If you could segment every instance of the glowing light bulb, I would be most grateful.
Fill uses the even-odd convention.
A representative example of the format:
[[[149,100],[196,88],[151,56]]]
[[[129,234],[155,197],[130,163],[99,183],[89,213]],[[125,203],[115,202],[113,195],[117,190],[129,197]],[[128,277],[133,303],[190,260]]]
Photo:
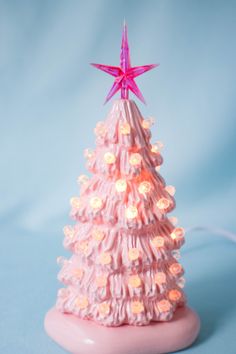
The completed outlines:
[[[103,275],[99,276],[97,276],[95,280],[95,282],[98,288],[99,287],[105,287],[107,284],[107,277]]]
[[[172,235],[170,235],[173,240],[178,240],[183,238],[185,233],[185,232],[184,228],[180,227],[176,227],[178,228],[175,228],[171,234]]]
[[[109,254],[111,253],[106,252],[104,253],[102,253],[99,258],[99,260],[100,264],[105,265],[107,265],[111,263],[112,259],[111,255]]]
[[[85,175],[80,175],[77,179],[77,183],[80,185],[84,185],[88,183],[89,179],[89,177]]]
[[[150,129],[150,128],[154,123],[154,118],[150,117],[151,118],[145,119],[142,121],[142,127],[145,129]]]
[[[157,307],[160,313],[167,312],[169,312],[171,308],[171,304],[168,300],[162,299],[164,300],[159,301],[157,305]]]
[[[123,122],[120,126],[120,133],[124,135],[126,135],[130,134],[131,129],[129,124],[126,122],[124,124]]]
[[[160,198],[156,204],[158,208],[158,209],[162,210],[166,209],[170,206],[170,202],[167,198],[161,197],[163,198]]]
[[[158,141],[156,143],[152,145],[151,150],[151,151],[155,153],[159,153],[160,151],[164,146],[164,144],[162,142]]]
[[[88,299],[88,298],[84,296],[81,296],[77,298],[76,301],[76,305],[78,308],[82,310],[83,309],[87,308],[89,304]]]
[[[94,240],[98,241],[102,241],[105,236],[104,232],[98,229],[94,229],[92,232],[92,236]]]
[[[172,256],[177,260],[179,260],[181,258],[180,253],[180,251],[178,250],[173,250],[172,252]]]
[[[184,288],[186,282],[184,277],[180,277],[177,281],[177,283],[176,281],[177,285],[181,288]]]
[[[128,256],[129,254],[129,259],[132,261],[137,260],[139,258],[140,254],[139,250],[136,248],[131,248],[130,250],[129,248]]]
[[[155,171],[158,172],[160,171],[161,166],[159,165],[155,167]]]
[[[59,289],[57,294],[58,296],[59,297],[64,298],[68,297],[69,293],[68,289],[64,288],[60,288],[62,289]]]
[[[72,226],[70,225],[66,225],[63,229],[64,234],[66,237],[73,238],[74,234],[74,230]]]
[[[126,191],[127,187],[127,183],[126,180],[122,179],[118,179],[120,180],[117,180],[115,184],[115,189],[116,187],[117,192],[122,192]]]
[[[100,304],[99,305],[99,311],[100,315],[108,315],[110,312],[110,305],[108,303],[104,302]]]
[[[129,161],[129,162],[132,166],[136,166],[141,164],[142,158],[142,156],[138,153],[135,153],[131,154]]]
[[[157,272],[154,277],[154,280],[157,285],[161,285],[165,283],[166,283],[166,276],[164,272]]]
[[[142,181],[144,182],[141,182],[138,188],[139,193],[144,195],[150,192],[151,188],[151,183],[147,181]]]
[[[131,304],[131,310],[133,314],[138,314],[144,312],[144,306],[142,302],[138,301],[133,301]]]
[[[75,252],[77,253],[82,252],[86,254],[87,250],[88,252],[89,242],[87,241],[79,241],[81,242],[77,242],[75,245]]]
[[[151,241],[154,246],[158,248],[163,247],[164,245],[164,238],[161,236],[157,236],[155,237],[151,240]]]
[[[131,287],[135,288],[140,287],[141,283],[141,280],[139,276],[137,275],[132,275],[131,277],[130,275],[128,282]]]
[[[178,222],[178,218],[174,216],[170,216],[172,217],[169,217],[169,221],[174,225],[176,225]]]
[[[94,209],[101,209],[101,208],[103,204],[102,200],[100,199],[102,198],[96,197],[92,197],[90,200],[90,206]]]
[[[182,273],[183,269],[181,265],[178,263],[173,263],[169,268],[170,272],[174,275],[180,275],[178,274]]]
[[[85,148],[84,153],[85,158],[90,159],[94,156],[94,150],[90,149],[86,149]]]
[[[137,217],[138,215],[138,211],[136,207],[137,206],[130,205],[132,206],[127,207],[125,213],[127,219],[133,219]]]
[[[79,268],[75,269],[73,271],[74,276],[78,279],[79,279],[79,280],[83,277],[84,273],[83,269]]]
[[[66,258],[62,256],[58,256],[60,257],[57,257],[56,261],[59,266],[63,266],[66,261]]]
[[[116,159],[115,155],[114,154],[110,152],[106,152],[104,155],[104,160],[107,164],[111,164],[115,163]]]
[[[79,208],[81,204],[80,199],[77,197],[73,197],[70,199],[70,203],[73,208],[78,209],[79,209]]]
[[[171,185],[167,186],[166,185],[165,189],[171,196],[175,196],[174,195],[176,191],[175,187]]]
[[[97,136],[104,137],[106,133],[107,130],[104,122],[101,121],[97,123],[95,128],[94,131],[95,135]]]
[[[170,300],[176,302],[174,301],[178,301],[181,297],[181,293],[180,291],[176,289],[173,289],[169,291],[168,296]]]

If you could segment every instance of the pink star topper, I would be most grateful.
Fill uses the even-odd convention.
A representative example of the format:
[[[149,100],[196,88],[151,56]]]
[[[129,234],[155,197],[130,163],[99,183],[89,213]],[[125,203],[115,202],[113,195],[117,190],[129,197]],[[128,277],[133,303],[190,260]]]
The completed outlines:
[[[91,65],[115,77],[115,80],[106,98],[105,103],[109,101],[113,95],[115,95],[118,90],[121,90],[121,99],[129,99],[129,90],[133,92],[144,104],[145,102],[144,98],[138,87],[134,80],[134,78],[154,68],[160,64],[142,65],[144,66],[131,67],[128,41],[127,30],[127,26],[124,22],[122,37],[121,51],[120,56],[120,67],[98,64],[91,63]]]

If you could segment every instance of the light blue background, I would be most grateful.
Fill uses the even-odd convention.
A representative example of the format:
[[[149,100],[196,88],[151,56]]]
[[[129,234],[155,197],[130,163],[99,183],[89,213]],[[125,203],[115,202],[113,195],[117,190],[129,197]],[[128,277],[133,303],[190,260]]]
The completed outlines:
[[[88,63],[93,62],[118,65],[122,25],[124,16],[128,24],[132,63],[136,65],[160,62],[160,67],[136,79],[149,105],[137,104],[145,116],[156,116],[157,123],[153,129],[153,138],[165,142],[163,154],[165,162],[161,172],[168,184],[176,185],[177,215],[185,227],[207,226],[214,229],[223,228],[235,232],[236,164],[236,144],[235,69],[236,1],[212,0],[114,1],[102,0],[96,1],[0,0],[0,173],[1,177],[0,190],[1,247],[0,262],[0,354],[58,354],[64,352],[47,337],[43,329],[44,314],[54,303],[58,285],[56,275],[58,270],[55,261],[57,255],[65,254],[62,245],[62,226],[69,221],[69,198],[79,192],[75,181],[78,175],[86,172],[83,154],[84,148],[94,146],[93,129],[97,121],[104,119],[112,104],[102,105],[113,78],[90,67]],[[212,233],[187,233],[187,243],[182,252],[187,281],[186,291],[191,305],[199,312],[202,322],[202,330],[198,342],[187,353],[236,353],[236,306],[236,245]]]

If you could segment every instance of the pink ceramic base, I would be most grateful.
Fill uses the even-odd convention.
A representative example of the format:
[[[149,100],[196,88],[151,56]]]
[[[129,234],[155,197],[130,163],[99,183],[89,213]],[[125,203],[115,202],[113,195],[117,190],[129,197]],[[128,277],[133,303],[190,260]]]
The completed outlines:
[[[89,321],[79,319],[73,315],[69,315],[63,314],[53,308],[48,312],[45,318],[45,328],[48,335],[70,353],[77,354],[161,354],[168,353],[182,349],[192,344],[198,335],[200,327],[200,323],[199,318],[195,312],[188,307],[184,307],[177,310],[172,320],[168,322],[159,322],[146,326],[139,327],[131,326],[123,326],[114,328],[101,326]]]

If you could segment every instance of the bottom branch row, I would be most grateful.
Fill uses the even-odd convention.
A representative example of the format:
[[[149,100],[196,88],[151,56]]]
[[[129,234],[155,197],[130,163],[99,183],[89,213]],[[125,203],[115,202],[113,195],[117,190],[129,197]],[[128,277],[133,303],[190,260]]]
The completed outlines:
[[[167,321],[171,319],[177,307],[185,305],[185,298],[183,292],[179,289],[171,289],[165,293],[165,294],[153,299],[147,298],[139,299],[141,298],[125,299],[111,299],[98,303],[93,302],[86,296],[78,294],[73,288],[68,287],[68,288],[59,289],[56,307],[59,310],[64,313],[73,314],[82,319],[92,320],[101,324],[108,326],[118,326],[123,324],[146,325],[153,321]]]

